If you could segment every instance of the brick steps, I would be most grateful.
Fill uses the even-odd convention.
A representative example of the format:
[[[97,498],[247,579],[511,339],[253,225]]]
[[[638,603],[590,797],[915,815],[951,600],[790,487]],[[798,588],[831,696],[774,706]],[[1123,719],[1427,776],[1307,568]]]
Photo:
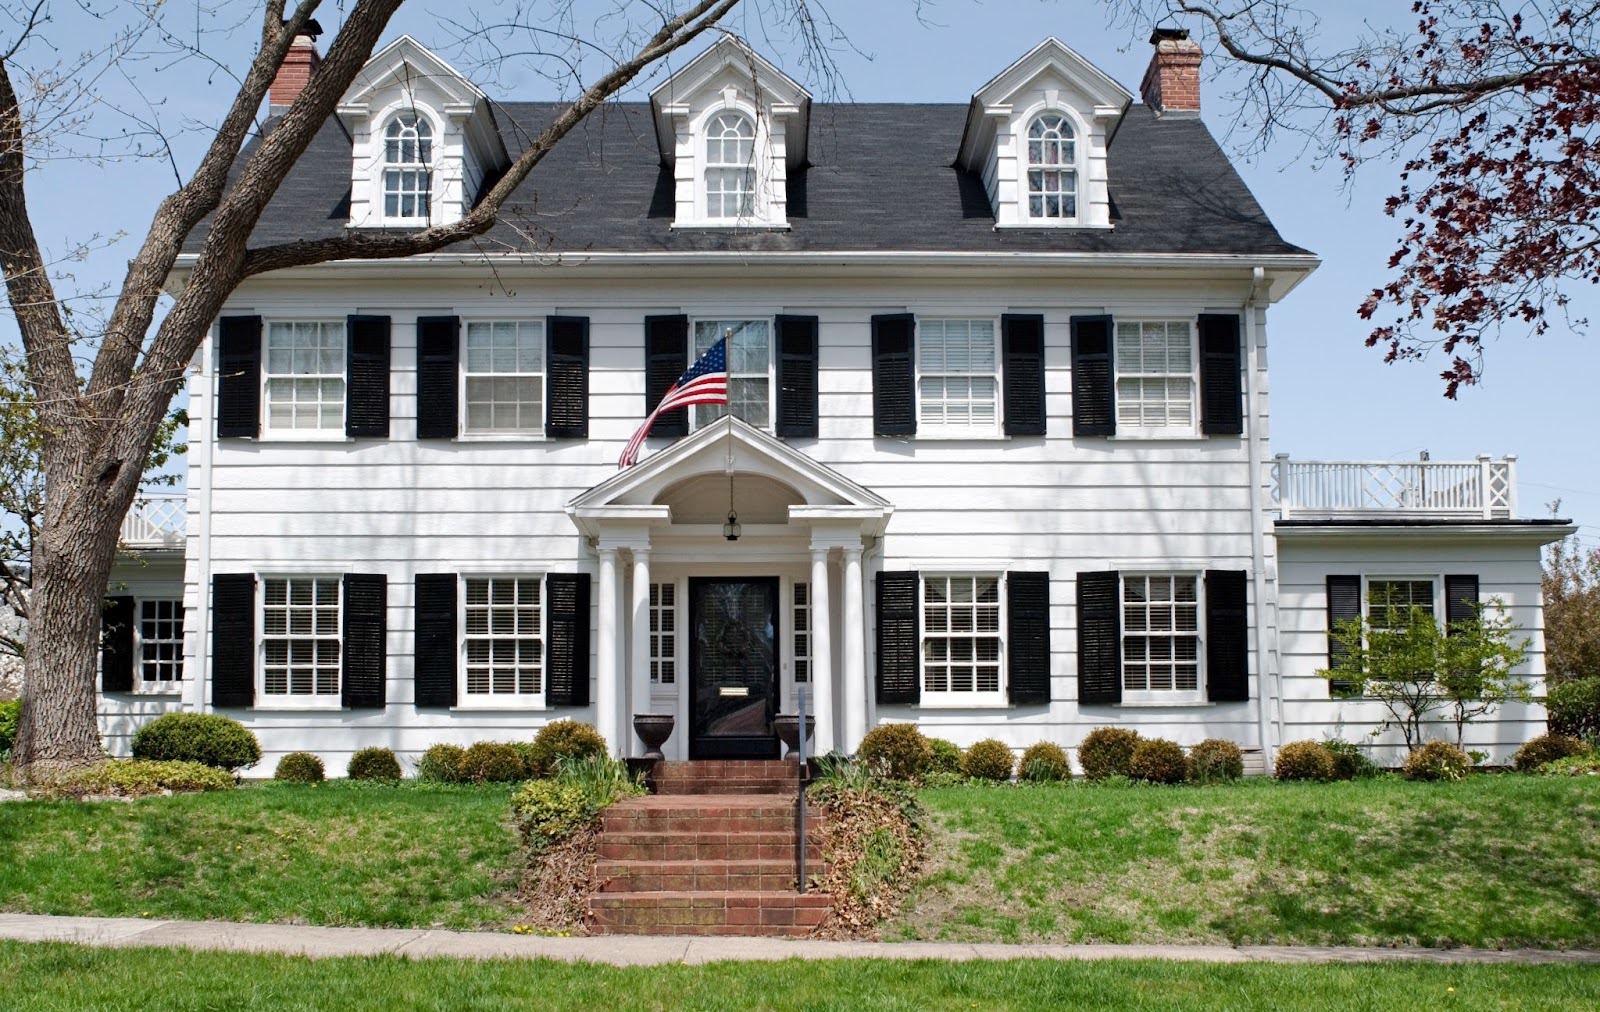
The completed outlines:
[[[797,762],[786,760],[696,760],[658,762],[652,774],[652,784],[657,795],[762,795],[789,794],[792,798],[797,789]]]
[[[602,892],[694,892],[713,891],[786,892],[795,890],[797,868],[792,851],[786,860],[599,860],[595,873],[603,883]],[[808,865],[808,874],[815,874],[823,870],[819,865]]]
[[[599,893],[590,900],[591,926],[605,933],[626,934],[709,935],[805,935],[823,921],[832,905],[832,897],[825,894],[757,891],[660,891],[627,893]]]
[[[793,829],[783,832],[664,833],[660,832],[621,833],[603,831],[598,842],[598,858],[614,860],[639,860],[689,861],[792,860],[797,852]],[[819,843],[815,834],[809,834],[807,861],[821,861]]]

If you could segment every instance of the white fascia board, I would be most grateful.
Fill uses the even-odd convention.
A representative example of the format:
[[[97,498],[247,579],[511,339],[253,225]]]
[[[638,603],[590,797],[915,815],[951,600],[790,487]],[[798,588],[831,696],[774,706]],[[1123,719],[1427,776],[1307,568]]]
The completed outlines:
[[[1329,523],[1312,526],[1274,526],[1273,533],[1278,540],[1299,542],[1334,541],[1346,543],[1363,540],[1391,543],[1398,541],[1432,542],[1458,540],[1535,542],[1540,545],[1555,543],[1576,532],[1576,525],[1443,523],[1435,525],[1399,524],[1392,526]]]

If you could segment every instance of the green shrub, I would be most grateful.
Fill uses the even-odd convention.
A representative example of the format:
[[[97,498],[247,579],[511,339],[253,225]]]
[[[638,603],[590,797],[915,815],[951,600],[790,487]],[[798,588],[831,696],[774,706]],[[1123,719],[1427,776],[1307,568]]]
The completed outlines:
[[[977,741],[965,751],[962,759],[961,772],[969,778],[999,782],[1008,781],[1011,777],[1015,760],[1009,747],[994,738]]]
[[[325,768],[321,759],[316,755],[306,752],[294,752],[286,755],[279,761],[274,774],[275,780],[305,783],[313,783],[322,782],[325,778]]]
[[[535,751],[531,742],[516,741],[509,743],[511,748],[516,752],[524,770],[523,779],[531,778],[535,775],[534,770]]]
[[[944,739],[928,737],[927,741],[930,748],[931,758],[928,769],[928,774],[960,775],[961,749],[952,742]]]
[[[532,742],[529,775],[536,777],[547,777],[555,772],[558,762],[565,758],[606,756],[608,752],[605,738],[592,726],[568,719],[564,719],[551,722],[539,731]]]
[[[1078,760],[1086,779],[1094,781],[1113,776],[1127,776],[1134,749],[1139,737],[1136,731],[1112,727],[1103,727],[1092,730],[1083,740],[1078,747]]]
[[[1180,784],[1188,778],[1187,758],[1181,746],[1170,740],[1158,738],[1141,738],[1136,744],[1129,762],[1129,776],[1134,779],[1157,784]]]
[[[1306,740],[1286,744],[1278,752],[1274,769],[1274,778],[1285,781],[1327,781],[1333,778],[1335,771],[1335,755],[1321,742]]]
[[[1465,778],[1473,764],[1471,758],[1457,746],[1446,742],[1434,740],[1425,742],[1409,754],[1402,769],[1405,779],[1417,781],[1456,781]]]
[[[238,721],[216,714],[182,712],[166,714],[140,727],[133,736],[131,749],[134,758],[161,761],[195,762],[231,772],[253,765],[261,760],[262,752],[255,736]]]
[[[1539,776],[1600,776],[1600,755],[1593,753],[1574,755],[1544,764],[1535,771]]]
[[[5,759],[13,749],[20,721],[21,705],[20,699],[6,702],[0,702],[0,759]]]
[[[493,783],[512,782],[528,779],[527,770],[516,749],[511,744],[492,742],[477,742],[465,750],[458,767],[461,779],[466,782],[481,783]]]
[[[1549,689],[1547,701],[1548,725],[1551,732],[1582,738],[1600,737],[1600,676],[1565,682]]]
[[[539,853],[592,823],[597,811],[583,790],[574,785],[551,779],[529,781],[521,786],[513,797],[512,811],[525,846],[531,853]]]
[[[1213,738],[1200,741],[1189,750],[1189,776],[1195,783],[1206,784],[1234,781],[1243,776],[1243,755],[1239,746],[1228,740]]]
[[[419,780],[442,783],[457,783],[462,781],[462,761],[467,751],[453,744],[440,743],[429,747],[418,762],[417,775]]]
[[[1333,770],[1332,779],[1343,781],[1359,779],[1369,779],[1382,773],[1382,769],[1372,761],[1365,750],[1357,744],[1339,739],[1333,739],[1322,742],[1323,746],[1331,753],[1333,760]]]
[[[382,747],[371,747],[358,750],[352,755],[347,768],[347,776],[354,780],[397,781],[402,777],[401,769],[393,751]]]
[[[919,781],[929,770],[933,757],[932,748],[915,724],[907,723],[882,724],[868,732],[863,738],[857,750],[858,761],[875,769],[891,779],[913,782]]]
[[[628,768],[624,761],[605,756],[581,756],[564,759],[560,762],[553,779],[583,791],[597,809],[605,807],[624,797],[645,792],[644,787]]]
[[[1040,742],[1025,750],[1019,760],[1017,766],[1019,779],[1032,782],[1059,782],[1071,779],[1071,766],[1066,752],[1058,745],[1048,742]]]
[[[1523,744],[1513,756],[1513,766],[1518,771],[1531,772],[1548,763],[1569,757],[1588,754],[1591,750],[1581,740],[1565,734],[1549,733],[1534,738]]]
[[[53,795],[76,798],[105,795],[124,797],[140,797],[164,792],[183,793],[233,789],[236,781],[231,773],[213,766],[194,762],[133,759],[117,759],[56,775],[45,786],[46,792]]]

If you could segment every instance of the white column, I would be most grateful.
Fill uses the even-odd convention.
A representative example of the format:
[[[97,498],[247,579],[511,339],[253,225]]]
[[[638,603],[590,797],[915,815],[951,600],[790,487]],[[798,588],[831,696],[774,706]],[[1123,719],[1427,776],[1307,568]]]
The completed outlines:
[[[652,712],[651,704],[649,614],[650,567],[648,549],[636,547],[632,551],[633,560],[632,575],[631,644],[631,665],[632,705],[628,713],[639,714]],[[632,755],[643,755],[647,748],[633,736],[630,717],[627,723],[627,731],[634,746]]]
[[[598,550],[599,559],[597,643],[596,729],[605,737],[613,756],[626,754],[627,744],[621,737],[618,659],[619,634],[618,620],[617,551],[615,547],[601,546]]]
[[[815,716],[814,753],[822,756],[836,747],[834,731],[836,716],[833,694],[832,669],[832,641],[828,559],[828,549],[813,547],[810,584],[812,639],[812,699]]]
[[[862,548],[857,545],[843,547],[842,606],[841,612],[842,672],[842,711],[845,721],[843,745],[845,751],[853,752],[867,732],[867,683],[865,667],[864,636],[865,614],[863,600]]]

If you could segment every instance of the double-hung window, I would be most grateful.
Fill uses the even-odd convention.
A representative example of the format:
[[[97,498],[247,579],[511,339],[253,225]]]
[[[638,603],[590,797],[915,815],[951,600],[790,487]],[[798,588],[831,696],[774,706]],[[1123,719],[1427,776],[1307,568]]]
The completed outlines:
[[[266,409],[266,427],[268,431],[305,433],[328,432],[343,434],[345,426],[346,376],[346,321],[319,321],[272,322],[266,327],[264,373]]]
[[[543,659],[543,580],[538,577],[466,577],[464,601],[464,698],[473,702],[540,701],[545,691]]]
[[[1115,367],[1116,429],[1119,434],[1142,433],[1153,435],[1193,435],[1196,430],[1196,357],[1194,347],[1194,326],[1191,320],[1117,320],[1115,326]]]
[[[1122,602],[1123,702],[1160,702],[1183,703],[1203,701],[1205,684],[1201,676],[1200,579],[1197,574],[1123,574],[1121,581]]]
[[[1372,577],[1367,580],[1367,617],[1371,629],[1400,630],[1406,628],[1411,608],[1418,608],[1436,618],[1435,595],[1436,588],[1434,579],[1430,577],[1409,578],[1387,577]]]
[[[720,339],[727,338],[728,405],[694,405],[693,422],[695,429],[707,424],[731,410],[734,416],[756,427],[770,430],[772,425],[773,344],[771,318],[757,319],[695,319],[693,326],[693,360],[697,360]]]
[[[262,627],[263,673],[262,689],[264,696],[318,702],[339,700],[341,689],[341,580],[335,577],[269,577],[264,580]]]
[[[748,117],[736,112],[722,112],[710,118],[706,127],[706,165],[705,174],[707,218],[716,220],[746,218],[753,215],[755,198],[755,177],[754,158],[755,136],[754,126]]]
[[[983,704],[1003,700],[1001,578],[996,575],[922,575],[922,690],[924,701],[958,705],[964,703]]]
[[[138,602],[137,649],[140,690],[152,692],[176,692],[184,676],[183,646],[184,614],[182,601],[174,599],[142,599]]]
[[[1029,125],[1027,139],[1027,177],[1028,217],[1044,221],[1067,221],[1077,218],[1076,140],[1070,121],[1061,113],[1045,113],[1034,118]]]
[[[919,318],[917,322],[918,396],[918,431],[946,431],[992,433],[999,427],[996,327],[994,319]]]
[[[383,193],[384,218],[398,222],[426,222],[430,217],[432,193],[433,132],[429,120],[414,110],[399,113],[390,120],[385,130]]]
[[[466,329],[462,400],[465,406],[464,430],[467,434],[542,435],[545,415],[545,334],[542,320],[514,321],[468,321]]]
[[[677,636],[676,583],[651,583],[649,590],[650,678],[653,685],[673,685],[676,681]]]

